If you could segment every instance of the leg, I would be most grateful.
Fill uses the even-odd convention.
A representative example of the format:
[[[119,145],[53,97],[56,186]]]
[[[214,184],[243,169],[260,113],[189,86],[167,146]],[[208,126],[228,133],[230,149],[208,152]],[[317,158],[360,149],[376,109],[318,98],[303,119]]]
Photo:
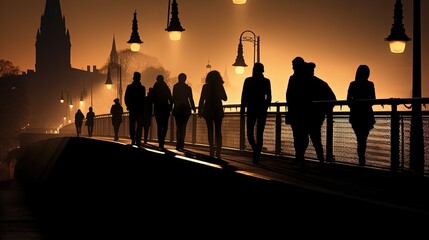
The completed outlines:
[[[217,150],[216,149],[216,154],[217,158],[220,158],[220,155],[222,147],[222,131],[221,133],[222,122],[223,118],[217,118],[219,119],[215,119],[215,138]]]
[[[248,141],[252,148],[253,153],[254,152],[256,147],[256,143],[254,135],[254,128],[256,123],[256,119],[254,116],[248,115],[246,121],[247,119],[246,125],[247,129],[246,132]]]
[[[148,138],[149,129],[150,125],[149,126],[146,122],[146,124],[144,124],[144,144],[147,144]]]
[[[135,135],[136,127],[135,129],[136,125],[135,115],[134,113],[130,113],[129,116],[129,131],[131,140],[131,144],[134,145],[135,143]]]
[[[267,116],[265,115],[262,116],[258,117],[257,121],[256,130],[256,151],[254,154],[255,157],[256,155],[256,160],[254,156],[254,162],[259,162],[262,149],[263,145],[263,135],[266,123],[266,120]]]
[[[357,139],[357,150],[359,161],[359,165],[361,166],[365,166],[366,162],[365,153],[366,155],[366,146],[367,140],[369,133],[370,130],[366,128],[358,127],[356,127],[352,129],[354,129]]]
[[[142,114],[138,116],[137,115],[136,124],[137,124],[136,129],[135,138],[136,136],[136,144],[137,146],[141,146],[142,133],[143,129],[143,116]]]
[[[319,162],[323,164],[324,162],[324,151],[321,136],[321,128],[322,126],[318,124],[317,124],[310,126],[310,136],[311,140],[316,152]]]
[[[294,143],[296,162],[302,164],[304,163],[305,158],[304,158],[306,150],[308,146],[308,131],[306,126],[301,124],[294,123],[292,126],[294,142]]]
[[[214,155],[214,149],[213,132],[213,120],[211,119],[206,119],[207,131],[208,141],[210,148],[210,156],[213,157]]]

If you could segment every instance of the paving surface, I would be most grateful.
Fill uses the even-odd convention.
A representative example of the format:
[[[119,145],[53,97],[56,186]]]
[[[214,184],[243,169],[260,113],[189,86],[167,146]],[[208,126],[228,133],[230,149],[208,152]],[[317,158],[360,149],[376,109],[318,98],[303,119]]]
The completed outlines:
[[[260,164],[252,164],[251,153],[224,149],[221,159],[207,157],[207,148],[203,146],[194,146],[183,151],[176,151],[172,144],[162,151],[157,148],[155,142],[138,149],[129,145],[126,139],[114,143],[107,138],[92,139],[86,138],[63,137],[46,140],[25,148],[18,155],[13,179],[0,182],[0,240],[23,239],[79,239],[112,237],[116,236],[120,239],[142,239],[148,236],[158,239],[166,236],[207,238],[231,233],[240,238],[262,236],[267,240],[271,234],[276,236],[297,232],[303,236],[329,236],[342,230],[354,231],[363,235],[367,232],[397,235],[396,229],[417,234],[429,221],[429,178],[405,172],[395,172],[333,163],[321,166],[316,162],[308,161],[305,167],[293,165],[293,159],[263,154]],[[316,232],[302,229],[318,229]]]

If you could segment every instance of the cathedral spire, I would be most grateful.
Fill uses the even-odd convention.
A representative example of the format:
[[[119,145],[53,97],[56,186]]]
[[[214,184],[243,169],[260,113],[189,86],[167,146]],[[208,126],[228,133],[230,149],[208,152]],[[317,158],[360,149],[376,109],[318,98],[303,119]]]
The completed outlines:
[[[65,25],[65,17],[62,16],[60,0],[46,0],[45,11],[41,18],[41,25],[37,32],[36,43],[36,72],[51,72],[56,70],[61,71],[71,70],[70,58],[71,52],[70,34]]]
[[[114,34],[113,37],[112,48],[111,50],[109,64],[116,64],[117,66],[118,62],[118,54],[116,49],[115,36]]]

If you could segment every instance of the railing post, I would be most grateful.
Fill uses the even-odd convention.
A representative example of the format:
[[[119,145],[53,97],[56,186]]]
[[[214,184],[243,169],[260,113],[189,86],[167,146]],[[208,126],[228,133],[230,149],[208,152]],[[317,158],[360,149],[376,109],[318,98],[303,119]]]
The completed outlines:
[[[333,154],[333,111],[328,111],[326,119],[326,161],[331,163],[334,159]]]
[[[192,144],[196,145],[195,144],[196,142],[197,128],[197,116],[198,115],[194,114],[192,116]]]
[[[281,126],[282,122],[281,120],[280,105],[277,105],[276,108],[276,116],[275,133],[275,155],[280,155],[281,151]]]
[[[391,157],[391,170],[393,171],[397,171],[399,166],[399,117],[397,109],[397,104],[396,102],[392,102],[391,107]]]

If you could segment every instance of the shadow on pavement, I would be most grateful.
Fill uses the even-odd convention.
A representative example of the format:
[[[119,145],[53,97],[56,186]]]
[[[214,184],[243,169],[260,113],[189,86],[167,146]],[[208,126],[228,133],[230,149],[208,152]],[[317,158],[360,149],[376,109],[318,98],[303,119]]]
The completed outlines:
[[[171,153],[162,154],[117,143],[86,138],[62,137],[42,141],[22,149],[16,165],[15,178],[22,184],[27,204],[34,214],[42,232],[47,239],[79,239],[83,237],[111,237],[115,235],[144,237],[151,233],[156,233],[157,238],[171,233],[172,229],[176,229],[175,236],[190,236],[204,229],[208,235],[230,231],[238,233],[264,232],[268,233],[288,231],[294,231],[294,226],[331,226],[356,229],[356,223],[365,223],[367,231],[380,230],[379,223],[396,223],[405,219],[417,220],[419,214],[339,196],[304,189],[279,182],[250,176],[238,173],[229,168],[225,162],[213,162],[209,165],[182,159]],[[197,159],[197,155],[188,152],[186,156]],[[303,236],[312,232],[302,232]]]

